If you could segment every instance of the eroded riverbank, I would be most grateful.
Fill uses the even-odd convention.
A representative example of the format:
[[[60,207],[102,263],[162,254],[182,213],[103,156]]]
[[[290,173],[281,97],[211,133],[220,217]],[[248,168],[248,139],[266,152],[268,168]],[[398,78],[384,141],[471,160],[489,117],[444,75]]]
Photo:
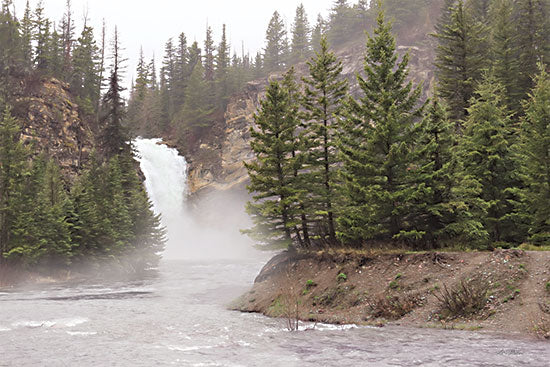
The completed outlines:
[[[448,328],[472,330],[484,330],[550,338],[550,252],[526,252],[515,249],[491,252],[399,254],[371,255],[350,251],[341,251],[331,254],[324,252],[297,255],[293,257],[283,253],[274,258],[264,267],[251,291],[242,296],[232,307],[241,311],[262,313],[269,316],[341,324],[378,325],[394,324],[427,328]]]

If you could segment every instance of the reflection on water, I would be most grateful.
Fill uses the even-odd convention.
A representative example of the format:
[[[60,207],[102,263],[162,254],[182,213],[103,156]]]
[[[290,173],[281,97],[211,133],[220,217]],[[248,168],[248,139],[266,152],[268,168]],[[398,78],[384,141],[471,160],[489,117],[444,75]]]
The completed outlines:
[[[315,329],[293,333],[285,331],[283,322],[253,314],[243,314],[226,310],[225,305],[248,288],[263,263],[253,258],[245,262],[193,263],[180,261],[164,262],[158,277],[137,282],[95,284],[71,287],[57,287],[2,293],[0,297],[0,366],[153,366],[160,365],[199,366],[547,366],[550,359],[550,344],[519,337],[457,331],[387,327],[382,329],[350,326],[317,325]],[[304,325],[303,329],[310,329],[311,325]]]

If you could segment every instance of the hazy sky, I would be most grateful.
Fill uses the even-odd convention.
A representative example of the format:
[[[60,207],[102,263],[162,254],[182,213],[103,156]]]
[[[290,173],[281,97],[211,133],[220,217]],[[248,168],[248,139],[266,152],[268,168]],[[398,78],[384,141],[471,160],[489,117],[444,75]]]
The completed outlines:
[[[265,30],[273,11],[278,10],[285,20],[289,28],[294,16],[296,6],[303,3],[310,18],[310,23],[314,24],[318,13],[327,14],[334,0],[282,0],[274,1],[252,0],[121,0],[72,0],[73,14],[81,26],[86,7],[98,36],[102,19],[106,20],[109,39],[116,24],[121,34],[122,43],[128,60],[127,82],[134,73],[137,56],[142,45],[146,58],[150,59],[154,52],[158,63],[162,56],[165,42],[172,36],[175,40],[182,31],[186,34],[189,44],[196,39],[202,45],[207,22],[213,29],[216,43],[220,40],[222,24],[227,24],[228,37],[233,47],[240,55],[242,40],[246,51],[253,55],[264,46]],[[47,15],[51,20],[59,21],[64,11],[66,0],[43,0]],[[18,17],[22,15],[27,0],[14,0]],[[39,0],[29,0],[33,9]],[[80,33],[80,26],[75,30]]]

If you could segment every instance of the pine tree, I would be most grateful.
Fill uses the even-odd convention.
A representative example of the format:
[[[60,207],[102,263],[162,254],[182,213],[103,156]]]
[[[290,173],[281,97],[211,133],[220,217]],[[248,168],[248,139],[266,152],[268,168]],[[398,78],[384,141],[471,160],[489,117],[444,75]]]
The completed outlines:
[[[525,109],[525,116],[522,122],[522,140],[521,151],[524,155],[524,162],[527,185],[526,193],[531,221],[529,231],[531,243],[548,245],[550,241],[550,134],[548,123],[550,119],[550,76],[539,63],[539,73],[535,79],[535,86],[529,98],[524,105]]]
[[[5,256],[12,250],[11,245],[13,234],[14,224],[21,211],[21,197],[24,175],[27,169],[27,162],[28,152],[19,139],[20,133],[20,126],[7,107],[3,113],[0,122],[0,263],[4,260]]]
[[[5,1],[2,5],[2,10],[0,13],[0,100],[10,102],[18,87],[23,68],[23,55],[21,51],[20,39],[18,25],[14,16],[10,13],[11,1]]]
[[[251,127],[251,147],[256,156],[256,161],[249,163],[245,163],[251,181],[248,187],[249,192],[253,194],[253,200],[247,204],[247,211],[251,216],[254,224],[253,228],[245,232],[264,246],[277,247],[284,247],[292,245],[292,229],[296,226],[294,209],[296,200],[294,191],[291,187],[295,177],[295,163],[291,153],[295,148],[295,116],[290,113],[288,93],[277,81],[271,81],[267,89],[265,98],[261,102],[261,106],[255,118],[256,127]]]
[[[336,239],[334,204],[335,189],[334,184],[335,169],[337,163],[335,148],[335,137],[338,130],[337,119],[342,107],[342,101],[346,94],[347,88],[347,81],[341,78],[342,64],[336,57],[334,53],[329,51],[328,41],[324,36],[321,41],[321,51],[308,63],[309,69],[309,75],[303,79],[305,86],[303,105],[305,112],[305,122],[306,136],[312,147],[308,161],[309,169],[308,185],[311,193],[310,204],[317,213],[318,236],[328,239],[331,243],[335,243]]]
[[[391,33],[391,26],[385,22],[384,13],[380,8],[377,20],[377,27],[367,41],[367,51],[364,64],[365,77],[358,75],[358,82],[363,96],[359,100],[349,99],[339,141],[343,166],[342,175],[343,183],[340,190],[344,195],[344,204],[338,222],[341,227],[340,236],[347,242],[358,244],[366,240],[408,240],[416,233],[409,233],[406,221],[408,213],[403,203],[411,201],[411,167],[415,163],[410,152],[415,124],[421,116],[423,108],[419,103],[421,87],[413,87],[412,82],[407,82],[409,57],[408,53],[398,62],[395,40]]]
[[[329,26],[328,38],[331,44],[336,45],[340,44],[348,40],[349,35],[351,31],[352,19],[352,12],[347,0],[335,0],[331,9]]]
[[[203,60],[205,72],[205,79],[208,81],[214,81],[214,65],[215,61],[214,54],[214,42],[212,34],[212,29],[208,25],[206,32],[206,36],[204,44],[204,55]]]
[[[496,242],[519,243],[524,237],[520,206],[521,195],[520,190],[521,181],[517,173],[517,161],[514,156],[511,148],[513,143],[512,138],[516,134],[512,127],[508,111],[503,102],[504,89],[491,75],[487,75],[476,91],[476,95],[469,109],[469,114],[464,126],[464,134],[459,142],[458,152],[464,174],[470,176],[479,182],[481,189],[479,196],[485,203],[487,213],[481,221],[489,235],[489,241]]]
[[[91,115],[95,114],[95,110],[100,97],[98,93],[100,86],[99,74],[98,70],[99,66],[99,50],[95,42],[93,34],[93,28],[87,25],[86,21],[83,30],[74,47],[72,59],[73,66],[71,80],[71,89],[76,95],[78,99],[78,103],[81,108],[87,115]]]
[[[485,50],[481,48],[483,38],[480,25],[473,19],[465,9],[463,1],[459,0],[456,6],[452,8],[449,23],[440,23],[434,35],[439,43],[436,52],[436,63],[439,86],[438,91],[439,96],[446,101],[450,109],[450,117],[458,123],[466,117],[470,100],[473,95],[476,83],[481,79],[481,70],[489,65],[486,60]],[[445,12],[440,22],[445,21],[447,16]]]
[[[519,63],[521,66],[517,84],[520,90],[520,95],[522,99],[527,98],[528,94],[534,86],[534,78],[538,71],[537,63],[542,61],[546,64],[550,63],[550,2],[547,0],[516,0],[516,20],[517,28],[516,32],[517,36],[517,46],[519,50]]]
[[[177,118],[178,137],[185,147],[190,145],[194,140],[199,129],[203,128],[209,125],[208,116],[213,112],[214,108],[210,103],[211,100],[210,95],[211,91],[205,77],[205,72],[201,60],[195,66],[190,78],[186,92],[186,99],[182,109]]]
[[[277,11],[275,11],[269,23],[266,33],[266,46],[264,56],[264,68],[266,72],[270,72],[280,70],[285,66],[287,61],[286,58],[288,51],[288,47],[286,39],[286,31],[285,26],[281,17]]]
[[[511,111],[518,113],[520,109],[520,100],[522,97],[518,89],[517,80],[517,76],[520,72],[516,44],[517,37],[513,17],[513,4],[511,0],[496,0],[492,5],[490,10],[491,28],[491,54],[493,65],[493,72],[498,82],[505,87],[506,91],[505,102]]]
[[[306,60],[309,56],[311,51],[310,44],[310,36],[311,30],[310,30],[306,12],[302,3],[296,8],[296,13],[292,27],[291,59],[291,63],[295,64]]]
[[[121,55],[121,47],[119,41],[119,34],[117,28],[115,28],[113,43],[111,71],[109,82],[109,88],[103,98],[102,108],[104,109],[101,121],[102,126],[101,139],[101,144],[102,152],[107,160],[116,155],[129,149],[129,145],[126,132],[122,124],[125,113],[125,105],[121,94],[124,90],[121,84],[122,62],[124,61]]]
[[[230,47],[227,40],[225,23],[222,28],[222,37],[218,47],[218,51],[215,60],[215,78],[217,98],[220,104],[220,107],[225,108],[225,104],[230,92],[229,72],[230,64]]]
[[[32,16],[32,10],[30,6],[30,2],[31,1],[27,0],[25,8],[24,15],[20,23],[21,44],[22,48],[23,58],[24,59],[26,68],[30,70],[33,64],[33,47],[32,43],[34,31],[34,24]]]
[[[431,102],[423,120],[418,126],[415,135],[413,158],[414,165],[410,167],[412,187],[409,201],[406,205],[409,211],[407,221],[408,225],[406,229],[408,237],[414,239],[415,246],[427,249],[441,247],[443,242],[449,239],[449,234],[446,227],[457,220],[450,205],[453,200],[452,195],[455,162],[453,148],[456,142],[453,123],[449,120],[445,109],[436,98]]]
[[[292,196],[296,198],[294,203],[296,212],[297,220],[295,228],[296,238],[301,247],[306,248],[310,248],[312,244],[310,236],[310,222],[305,204],[308,200],[308,196],[310,191],[309,182],[307,181],[308,175],[304,175],[304,170],[308,157],[308,146],[306,134],[298,129],[302,127],[300,112],[303,95],[297,82],[294,67],[291,67],[287,73],[285,73],[281,84],[287,94],[288,100],[288,114],[289,124],[294,126],[291,156],[293,160],[293,170],[294,178],[289,186],[292,192]]]
[[[314,52],[319,52],[320,50],[321,40],[326,33],[327,27],[327,25],[321,14],[318,14],[317,21],[317,22],[312,32],[312,37],[311,41],[312,47]]]

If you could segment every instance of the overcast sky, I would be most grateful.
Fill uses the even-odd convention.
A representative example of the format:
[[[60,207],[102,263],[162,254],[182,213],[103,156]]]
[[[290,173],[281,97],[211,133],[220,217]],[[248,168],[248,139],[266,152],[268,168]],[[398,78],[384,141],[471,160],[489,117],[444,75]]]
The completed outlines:
[[[199,41],[201,49],[207,22],[213,29],[216,43],[220,40],[222,24],[226,23],[229,41],[240,55],[242,42],[244,41],[245,52],[249,51],[251,56],[264,47],[265,30],[272,14],[277,9],[290,28],[297,5],[303,2],[310,19],[310,23],[314,24],[318,13],[326,15],[335,0],[281,0],[275,1],[253,0],[117,0],[72,0],[72,7],[78,26],[76,32],[80,33],[82,21],[86,9],[99,38],[102,19],[106,20],[109,37],[117,24],[128,61],[128,70],[126,74],[126,85],[133,76],[140,47],[143,46],[145,56],[150,59],[154,52],[158,63],[162,57],[165,42],[172,36],[175,40],[181,31],[186,33],[189,44],[195,40]],[[43,0],[46,12],[50,19],[59,22],[64,11],[66,0]],[[27,0],[14,0],[18,17],[22,15]],[[29,0],[33,9],[39,0]]]

